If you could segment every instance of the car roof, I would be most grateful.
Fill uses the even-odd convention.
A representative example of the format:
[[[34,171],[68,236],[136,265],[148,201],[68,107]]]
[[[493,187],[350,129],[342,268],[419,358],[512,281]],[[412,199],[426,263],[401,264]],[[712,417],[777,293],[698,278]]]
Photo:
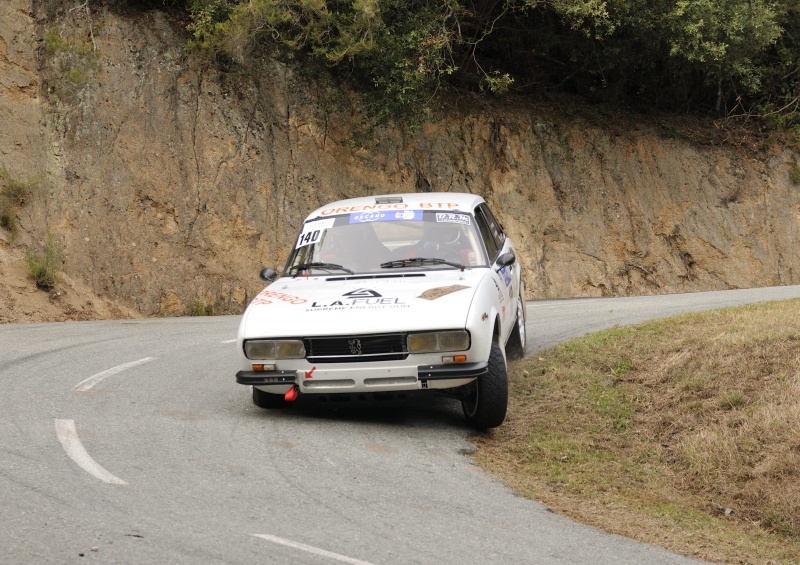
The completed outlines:
[[[415,193],[387,194],[349,199],[332,202],[320,207],[307,216],[306,221],[317,218],[349,213],[385,210],[432,210],[472,212],[477,205],[484,202],[483,198],[477,195],[467,193],[443,192],[432,192],[430,193]]]

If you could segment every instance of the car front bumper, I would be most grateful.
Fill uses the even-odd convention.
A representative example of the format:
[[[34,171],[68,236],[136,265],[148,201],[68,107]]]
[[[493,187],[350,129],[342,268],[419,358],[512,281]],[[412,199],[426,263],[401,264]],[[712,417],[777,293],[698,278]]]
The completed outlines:
[[[236,375],[236,380],[239,384],[255,386],[265,391],[282,395],[296,385],[299,392],[313,394],[394,391],[452,388],[466,384],[488,372],[488,362],[482,362],[382,367],[316,367],[312,370],[239,371]]]

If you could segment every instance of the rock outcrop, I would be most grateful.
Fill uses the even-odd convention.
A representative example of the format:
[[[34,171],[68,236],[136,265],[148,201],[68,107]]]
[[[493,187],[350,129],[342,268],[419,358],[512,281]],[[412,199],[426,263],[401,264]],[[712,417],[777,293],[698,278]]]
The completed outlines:
[[[0,165],[16,177],[43,179],[19,212],[16,245],[35,246],[52,232],[62,249],[66,274],[83,279],[95,292],[148,315],[183,315],[196,303],[212,305],[216,313],[239,313],[260,288],[257,272],[264,265],[281,267],[305,214],[332,199],[400,191],[469,191],[485,196],[521,249],[528,298],[668,293],[800,283],[800,190],[790,178],[800,164],[795,148],[774,147],[755,152],[741,148],[699,145],[633,119],[602,123],[560,113],[553,106],[479,103],[433,123],[412,137],[390,130],[377,131],[363,147],[353,143],[353,124],[346,111],[331,112],[327,91],[280,61],[271,61],[251,77],[222,73],[192,59],[167,18],[157,11],[129,14],[99,2],[60,9],[32,0],[5,0],[0,9]]]

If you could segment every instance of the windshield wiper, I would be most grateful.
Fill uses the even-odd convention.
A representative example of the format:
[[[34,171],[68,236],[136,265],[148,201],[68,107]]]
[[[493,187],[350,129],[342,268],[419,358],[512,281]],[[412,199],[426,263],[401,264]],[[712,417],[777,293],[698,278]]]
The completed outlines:
[[[317,262],[312,262],[308,263],[303,263],[292,266],[289,270],[290,273],[294,272],[295,277],[299,272],[314,268],[326,270],[340,270],[350,274],[354,274],[353,271],[341,265],[333,263]]]
[[[455,267],[461,270],[465,270],[465,265],[455,262],[439,258],[419,258],[404,259],[391,261],[380,264],[380,268],[394,268],[411,267],[423,265],[437,265],[442,264]]]

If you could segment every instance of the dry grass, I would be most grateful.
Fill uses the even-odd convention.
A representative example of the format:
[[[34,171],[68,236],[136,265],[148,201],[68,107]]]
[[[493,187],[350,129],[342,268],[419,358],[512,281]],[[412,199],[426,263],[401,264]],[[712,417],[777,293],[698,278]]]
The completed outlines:
[[[728,563],[800,563],[800,300],[691,315],[603,332],[562,345],[512,366],[510,411],[506,424],[492,433],[476,437],[478,462],[524,495],[542,501],[555,510],[593,525],[696,557]]]

